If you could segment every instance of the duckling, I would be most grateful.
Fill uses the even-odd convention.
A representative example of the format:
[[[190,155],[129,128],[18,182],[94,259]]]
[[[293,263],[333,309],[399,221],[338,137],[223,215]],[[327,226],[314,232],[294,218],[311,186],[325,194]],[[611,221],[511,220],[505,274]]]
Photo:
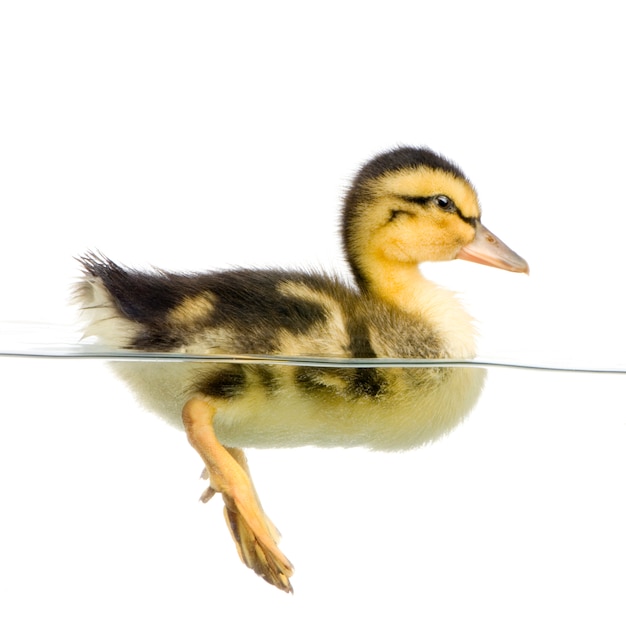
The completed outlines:
[[[475,189],[457,165],[426,148],[402,147],[377,155],[358,171],[345,197],[341,225],[345,253],[354,277],[354,285],[330,275],[295,271],[239,269],[193,274],[134,271],[94,253],[81,258],[84,275],[76,290],[86,321],[86,333],[111,346],[139,351],[184,353],[193,355],[248,354],[363,358],[470,359],[475,355],[475,334],[471,319],[453,294],[424,278],[419,267],[422,262],[463,259],[515,272],[528,272],[528,264],[482,225],[480,206]],[[363,446],[379,450],[403,450],[431,441],[452,429],[473,408],[481,390],[484,372],[476,368],[338,368],[204,362],[151,363],[126,361],[112,365],[148,408],[183,429],[205,465],[204,476],[211,481],[200,499],[206,502],[216,493],[223,495],[225,516],[242,561],[264,579],[284,591],[291,592],[292,565],[278,547],[279,534],[261,507],[243,451],[243,447],[320,446]]]

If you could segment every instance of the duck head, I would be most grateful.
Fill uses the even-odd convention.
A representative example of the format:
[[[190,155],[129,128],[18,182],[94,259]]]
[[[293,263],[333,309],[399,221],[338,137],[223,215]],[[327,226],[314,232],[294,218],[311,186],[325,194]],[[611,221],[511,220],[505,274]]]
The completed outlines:
[[[480,207],[476,191],[468,179],[456,165],[430,150],[423,148],[402,147],[379,155],[364,165],[354,179],[345,199],[342,226],[344,249],[358,284],[363,290],[374,289],[379,292],[384,290],[381,284],[395,273],[416,269],[422,262],[462,259],[514,272],[528,273],[528,264],[482,224]]]

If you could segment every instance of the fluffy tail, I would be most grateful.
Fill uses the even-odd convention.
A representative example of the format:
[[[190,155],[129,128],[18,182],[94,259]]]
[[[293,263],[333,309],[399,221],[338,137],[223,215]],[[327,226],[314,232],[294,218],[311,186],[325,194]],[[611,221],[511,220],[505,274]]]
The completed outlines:
[[[83,268],[83,278],[76,285],[74,291],[74,300],[80,308],[80,321],[84,324],[84,337],[95,336],[104,344],[114,347],[128,347],[138,330],[138,322],[125,309],[122,296],[124,291],[132,293],[133,289],[128,272],[108,259],[94,254],[88,254],[78,259]]]

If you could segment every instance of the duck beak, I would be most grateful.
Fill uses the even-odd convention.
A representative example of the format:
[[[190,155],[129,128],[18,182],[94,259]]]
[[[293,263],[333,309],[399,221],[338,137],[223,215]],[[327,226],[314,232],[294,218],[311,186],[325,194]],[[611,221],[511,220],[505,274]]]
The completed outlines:
[[[461,248],[456,258],[474,262],[514,272],[518,272],[529,273],[529,267],[526,261],[518,255],[479,222],[477,222],[475,239],[469,244]]]

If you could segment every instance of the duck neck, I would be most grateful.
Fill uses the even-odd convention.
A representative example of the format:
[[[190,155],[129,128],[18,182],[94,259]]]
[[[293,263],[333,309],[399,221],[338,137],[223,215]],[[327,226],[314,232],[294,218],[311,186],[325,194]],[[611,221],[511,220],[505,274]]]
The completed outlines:
[[[364,289],[376,297],[429,324],[439,335],[442,341],[442,358],[468,359],[475,357],[475,331],[472,318],[464,309],[454,293],[436,284],[424,277],[416,264],[385,261],[380,263],[375,274],[366,277]]]

